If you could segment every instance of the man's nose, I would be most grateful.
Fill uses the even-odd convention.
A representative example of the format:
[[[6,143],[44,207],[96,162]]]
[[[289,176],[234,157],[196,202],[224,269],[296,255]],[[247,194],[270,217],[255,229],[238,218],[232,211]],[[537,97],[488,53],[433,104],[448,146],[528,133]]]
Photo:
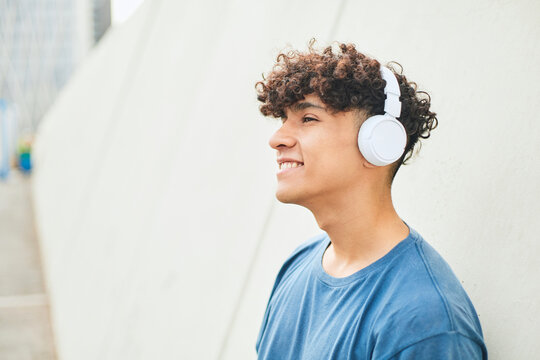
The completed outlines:
[[[269,145],[274,149],[278,150],[282,147],[293,147],[296,141],[293,133],[287,128],[284,123],[269,139]]]

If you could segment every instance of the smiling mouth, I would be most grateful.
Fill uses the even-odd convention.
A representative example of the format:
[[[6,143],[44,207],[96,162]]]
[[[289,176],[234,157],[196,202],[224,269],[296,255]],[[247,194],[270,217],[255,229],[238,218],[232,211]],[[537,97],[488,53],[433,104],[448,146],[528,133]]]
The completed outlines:
[[[279,163],[279,167],[278,174],[280,174],[286,172],[303,167],[304,165],[303,163],[293,162],[284,162],[280,164]]]

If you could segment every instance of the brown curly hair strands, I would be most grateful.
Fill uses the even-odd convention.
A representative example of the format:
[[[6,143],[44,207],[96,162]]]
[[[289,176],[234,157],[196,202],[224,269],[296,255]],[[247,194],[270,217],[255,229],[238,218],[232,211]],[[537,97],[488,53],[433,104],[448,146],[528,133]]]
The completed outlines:
[[[278,118],[285,117],[285,109],[310,94],[314,93],[334,112],[357,110],[358,118],[358,128],[365,117],[384,113],[384,104],[385,100],[384,89],[386,83],[380,75],[380,63],[356,50],[353,44],[338,43],[339,51],[335,53],[330,45],[321,51],[312,48],[316,39],[311,39],[308,45],[308,52],[304,53],[294,50],[279,54],[271,72],[255,85],[257,92],[257,99],[261,102],[260,111],[263,115]],[[402,72],[402,66],[392,61],[388,67],[395,73],[400,86],[402,107],[401,115],[398,119],[405,127],[408,139],[403,156],[390,166],[388,185],[391,186],[394,178],[401,165],[406,163],[413,155],[415,144],[419,144],[417,152],[422,148],[419,138],[430,138],[430,132],[438,126],[437,114],[430,111],[430,96],[426,92],[417,90],[417,83],[409,82]],[[398,65],[400,69],[399,74],[392,65]]]

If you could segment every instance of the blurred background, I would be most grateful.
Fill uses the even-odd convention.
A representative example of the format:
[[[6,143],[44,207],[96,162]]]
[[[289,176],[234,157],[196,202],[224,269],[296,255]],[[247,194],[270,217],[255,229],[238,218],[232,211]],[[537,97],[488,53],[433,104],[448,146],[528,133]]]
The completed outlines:
[[[464,286],[479,313],[490,359],[534,359],[539,352],[540,321],[540,243],[537,238],[540,221],[540,125],[536,111],[540,97],[540,3],[534,0],[416,1],[226,0],[0,0],[0,359],[59,359],[64,360],[131,359],[255,359],[255,341],[275,276],[284,260],[300,243],[321,231],[306,208],[278,203],[274,197],[276,162],[267,141],[279,122],[259,115],[254,86],[271,68],[280,50],[305,49],[313,37],[318,48],[344,41],[384,63],[394,60],[403,65],[405,75],[429,93],[440,124],[410,163],[399,170],[392,191],[397,212],[444,256]]]

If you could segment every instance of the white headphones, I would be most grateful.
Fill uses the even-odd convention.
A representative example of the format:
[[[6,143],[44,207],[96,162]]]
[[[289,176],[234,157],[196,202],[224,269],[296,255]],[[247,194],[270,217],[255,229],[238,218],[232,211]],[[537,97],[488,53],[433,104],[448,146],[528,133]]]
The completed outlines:
[[[404,127],[401,122],[395,119],[401,115],[400,89],[397,79],[393,72],[387,68],[381,65],[381,71],[382,79],[386,81],[386,85],[384,91],[386,98],[384,108],[385,114],[372,116],[365,120],[359,131],[358,138],[358,146],[364,158],[372,164],[378,166],[384,166],[392,163],[400,158],[404,151],[407,140],[407,135]]]

